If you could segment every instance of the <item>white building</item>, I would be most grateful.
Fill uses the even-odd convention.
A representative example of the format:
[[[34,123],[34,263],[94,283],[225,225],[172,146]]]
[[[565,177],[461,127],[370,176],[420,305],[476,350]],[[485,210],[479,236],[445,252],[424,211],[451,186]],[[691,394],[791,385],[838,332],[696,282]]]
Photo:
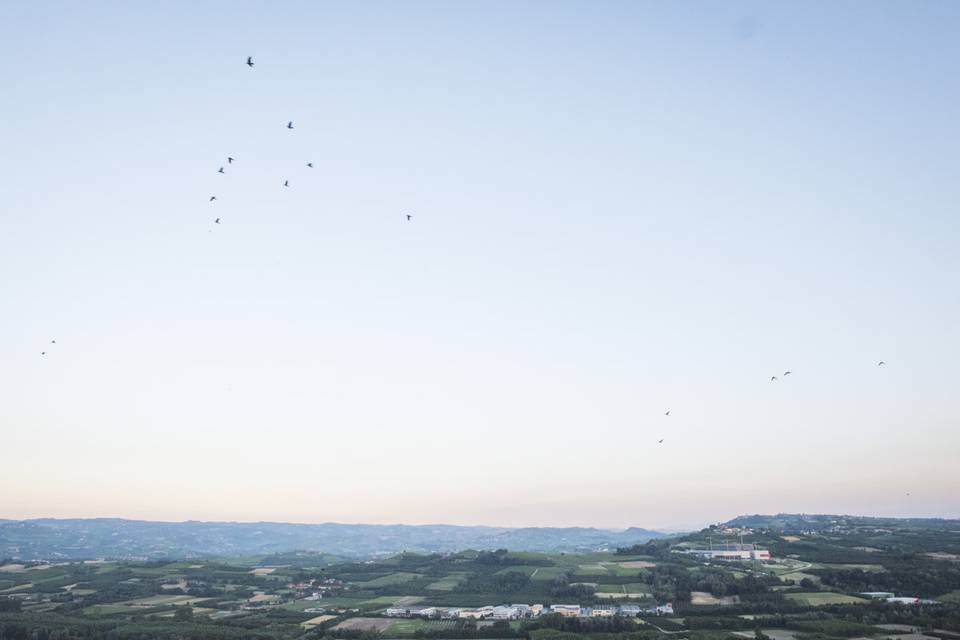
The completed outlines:
[[[414,607],[410,608],[400,607],[393,607],[386,609],[385,613],[389,617],[420,617],[429,618],[438,616],[438,611],[436,607]]]
[[[616,611],[614,607],[610,605],[597,605],[592,608],[592,617],[611,617],[615,615]]]
[[[581,609],[580,605],[560,604],[552,605],[550,607],[551,612],[560,615],[570,617],[576,617],[580,615]]]
[[[719,560],[732,560],[736,561],[755,560],[768,561],[772,559],[769,550],[765,550],[757,549],[754,544],[731,543],[725,543],[723,544],[713,545],[707,549],[690,549],[686,553],[697,555],[701,557]]]
[[[495,620],[511,620],[518,619],[521,615],[519,609],[514,606],[495,606],[490,616]]]

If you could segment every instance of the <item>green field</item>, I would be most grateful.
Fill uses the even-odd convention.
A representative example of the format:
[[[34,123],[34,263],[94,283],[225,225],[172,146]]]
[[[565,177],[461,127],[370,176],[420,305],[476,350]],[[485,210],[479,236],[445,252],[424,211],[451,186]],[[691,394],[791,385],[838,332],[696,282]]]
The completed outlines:
[[[854,604],[867,602],[865,599],[834,592],[815,592],[811,593],[789,593],[785,594],[786,598],[803,605],[812,606],[819,606],[835,604]]]
[[[402,584],[422,577],[419,573],[397,572],[365,582],[357,583],[360,586],[366,588],[373,588],[396,585]]]
[[[333,598],[325,598],[319,601],[297,600],[283,604],[280,608],[291,611],[301,611],[311,608],[323,608],[327,609],[334,608],[359,608],[364,598],[348,597],[335,597]]]
[[[600,563],[593,563],[591,564],[581,564],[577,567],[574,575],[581,576],[596,576],[611,575],[605,565]]]
[[[29,590],[33,588],[34,584],[30,582],[18,585],[0,591],[0,593],[13,593],[18,591]]]
[[[413,635],[415,632],[423,627],[427,621],[420,619],[402,619],[392,624],[386,631],[388,634],[403,635]]]
[[[523,573],[529,577],[539,570],[545,567],[541,567],[528,565],[511,565],[496,572],[496,574],[503,574],[513,572]]]
[[[541,581],[551,581],[562,575],[568,570],[563,567],[553,566],[542,566],[536,568],[535,572],[530,576],[532,580]]]
[[[858,570],[866,572],[882,572],[886,570],[882,565],[878,564],[836,563],[818,563],[812,566],[815,568],[819,568],[839,570]]]
[[[426,588],[430,590],[441,591],[450,591],[454,589],[465,579],[468,574],[464,572],[452,573],[440,579],[429,584]]]
[[[86,615],[105,615],[129,613],[131,612],[131,608],[123,605],[111,604],[103,604],[101,605],[93,605],[85,608],[81,611]]]
[[[406,606],[416,604],[424,600],[424,596],[406,596],[389,595],[385,596],[379,596],[375,598],[364,600],[359,605],[364,608],[396,606]]]

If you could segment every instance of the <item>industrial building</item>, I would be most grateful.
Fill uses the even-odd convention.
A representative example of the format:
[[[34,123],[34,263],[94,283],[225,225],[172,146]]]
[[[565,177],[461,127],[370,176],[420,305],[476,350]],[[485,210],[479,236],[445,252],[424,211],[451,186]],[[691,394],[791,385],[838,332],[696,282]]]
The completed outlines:
[[[559,604],[550,606],[551,613],[558,614],[562,616],[573,617],[579,616],[581,612],[581,608],[579,605]]]
[[[685,551],[687,553],[710,559],[721,560],[732,560],[737,561],[752,560],[769,561],[771,557],[769,550],[757,549],[754,544],[734,543],[724,543],[722,544],[712,545],[707,549],[692,549]]]

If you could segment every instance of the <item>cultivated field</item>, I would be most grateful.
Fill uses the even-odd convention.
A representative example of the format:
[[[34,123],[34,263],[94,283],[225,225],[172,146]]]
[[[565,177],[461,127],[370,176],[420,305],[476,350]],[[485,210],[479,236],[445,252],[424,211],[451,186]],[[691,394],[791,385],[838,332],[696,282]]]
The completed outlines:
[[[949,553],[943,552],[930,552],[925,554],[925,555],[934,559],[957,562],[960,562],[960,555],[956,554]]]
[[[436,581],[429,584],[426,588],[430,590],[441,591],[450,591],[456,588],[465,578],[467,574],[465,573],[452,573]]]
[[[615,566],[627,569],[642,569],[655,567],[657,563],[643,560],[611,563]]]
[[[337,616],[329,615],[319,615],[315,617],[305,621],[300,624],[306,629],[311,629],[326,622],[335,618]]]
[[[15,573],[22,573],[26,571],[26,566],[22,564],[15,563],[11,563],[0,566],[0,572]]]
[[[405,572],[397,572],[365,582],[361,583],[365,588],[374,588],[401,584],[422,577],[418,574]]]
[[[131,607],[146,607],[191,605],[208,600],[210,598],[198,597],[193,597],[186,595],[157,595],[153,596],[126,601],[119,604]]]
[[[382,633],[396,623],[398,619],[388,618],[355,617],[343,621],[334,627],[335,630],[342,631],[374,631]]]
[[[792,573],[782,574],[778,577],[783,581],[789,580],[798,583],[805,579],[809,579],[819,586],[821,583],[819,576],[812,574],[801,572],[794,572]]]
[[[786,593],[785,597],[798,603],[809,606],[821,606],[835,604],[853,604],[866,602],[865,599],[834,592],[813,592],[811,593]]]
[[[711,605],[715,606],[722,605],[731,605],[739,602],[739,596],[733,596],[717,597],[707,592],[703,592],[695,591],[691,593],[691,605]]]
[[[531,580],[544,581],[548,581],[553,580],[566,572],[565,568],[556,566],[542,566],[540,567],[536,567],[534,571],[530,576]]]

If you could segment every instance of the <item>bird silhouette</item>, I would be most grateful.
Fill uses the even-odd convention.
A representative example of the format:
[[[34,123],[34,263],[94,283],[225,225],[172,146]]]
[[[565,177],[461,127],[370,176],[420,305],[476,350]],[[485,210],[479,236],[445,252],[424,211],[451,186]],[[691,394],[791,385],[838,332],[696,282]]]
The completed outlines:
[[[283,184],[284,187],[289,187],[289,183],[288,180],[285,180]]]
[[[292,121],[288,121],[287,128],[290,129],[294,129],[293,123]]]
[[[47,354],[46,353],[44,350],[42,353],[41,351],[41,354],[42,356]]]
[[[229,157],[227,158],[228,164],[232,164],[234,160],[234,158],[233,157]]]
[[[783,376],[787,376],[791,374],[793,372],[789,371],[787,371],[783,373]]]
[[[667,412],[666,410],[665,416],[669,416],[671,412],[669,409]]]
[[[215,219],[215,224],[219,224],[218,225],[220,224],[221,217],[220,219],[219,217]]]
[[[222,166],[218,169],[218,173],[223,174],[225,173],[224,167]]]
[[[771,376],[770,381],[776,381],[778,378],[775,376]]]
[[[218,198],[215,196],[211,196],[209,200],[211,202],[215,201]]]
[[[56,340],[51,340],[51,344],[56,344]]]
[[[878,366],[882,366],[886,364],[884,361],[879,361],[877,365]]]
[[[664,441],[664,439],[659,439],[658,442],[658,444],[662,444]]]
[[[311,162],[307,162],[306,165],[307,167],[312,168],[314,167],[313,163]]]
[[[256,65],[255,64],[252,60],[252,56],[248,56],[246,63],[246,64],[248,67],[252,68]]]
[[[408,222],[409,221],[412,219],[412,215],[408,214],[406,214],[406,218]]]

